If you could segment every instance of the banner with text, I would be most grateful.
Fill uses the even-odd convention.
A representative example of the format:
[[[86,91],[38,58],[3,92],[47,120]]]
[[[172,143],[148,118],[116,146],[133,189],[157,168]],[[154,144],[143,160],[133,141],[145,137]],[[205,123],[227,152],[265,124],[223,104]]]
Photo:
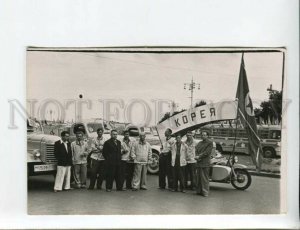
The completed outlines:
[[[220,121],[228,120],[232,120],[237,118],[237,101],[223,101],[221,102],[204,105],[184,111],[173,116],[165,120],[157,125],[156,127],[159,136],[162,141],[165,138],[164,133],[167,128],[171,128],[173,135],[179,132],[184,134],[187,131],[196,129],[209,123]]]

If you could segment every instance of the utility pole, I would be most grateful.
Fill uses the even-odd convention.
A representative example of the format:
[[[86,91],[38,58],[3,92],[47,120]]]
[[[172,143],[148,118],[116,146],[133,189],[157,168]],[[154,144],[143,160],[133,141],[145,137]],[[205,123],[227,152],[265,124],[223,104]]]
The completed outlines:
[[[272,85],[271,83],[269,88],[267,88],[267,92],[268,90],[271,95],[272,95],[275,90],[273,90]]]
[[[270,122],[272,125],[273,123],[278,124],[279,122],[280,116],[274,108],[274,102],[275,104],[277,99],[274,99],[275,94],[279,92],[278,91],[273,89],[272,86],[272,85],[271,83],[269,88],[267,88],[267,91],[269,91],[269,99],[271,106],[272,109],[273,107],[273,111],[274,113],[273,114],[269,114],[268,117],[268,126]],[[271,118],[269,118],[270,116]],[[270,119],[272,118],[272,120]]]
[[[79,110],[77,114],[77,103],[78,103],[76,100],[75,105],[75,122],[80,122],[82,118],[81,117],[81,110],[80,112]],[[81,99],[82,101],[83,96],[84,95],[80,94],[78,96],[80,101]]]
[[[200,84],[195,82],[194,81],[192,77],[191,83],[184,83],[184,89],[186,90],[190,90],[191,92],[191,97],[190,95],[191,101],[191,109],[193,106],[193,94],[195,89],[201,90],[200,89]],[[197,89],[196,87],[197,85]]]

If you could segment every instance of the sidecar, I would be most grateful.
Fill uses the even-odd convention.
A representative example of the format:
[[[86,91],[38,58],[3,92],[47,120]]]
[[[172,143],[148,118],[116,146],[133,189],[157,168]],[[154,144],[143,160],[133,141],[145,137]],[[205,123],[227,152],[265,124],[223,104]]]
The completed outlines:
[[[219,165],[212,165],[210,168],[210,177],[211,181],[218,182],[225,182],[229,183],[230,181],[231,172],[231,168],[227,166]]]

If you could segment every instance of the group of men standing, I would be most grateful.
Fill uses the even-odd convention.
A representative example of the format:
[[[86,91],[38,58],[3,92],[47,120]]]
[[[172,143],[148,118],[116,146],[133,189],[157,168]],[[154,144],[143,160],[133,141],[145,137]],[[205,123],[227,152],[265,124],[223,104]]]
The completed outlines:
[[[70,185],[71,169],[74,168],[73,175],[76,188],[86,188],[87,168],[87,159],[89,155],[91,159],[90,164],[91,168],[90,183],[88,187],[89,190],[94,189],[96,184],[97,189],[102,189],[102,184],[105,179],[106,183],[106,191],[111,192],[115,180],[117,190],[120,191],[131,189],[135,191],[139,189],[146,190],[146,181],[147,165],[152,159],[152,152],[150,144],[145,141],[145,133],[140,133],[138,141],[134,141],[129,138],[129,132],[125,130],[123,141],[117,139],[118,134],[116,130],[111,130],[111,138],[107,140],[103,135],[103,129],[99,128],[97,131],[97,137],[91,140],[90,144],[84,141],[82,132],[76,132],[76,140],[71,143],[69,141],[69,133],[64,130],[61,134],[61,140],[56,142],[54,148],[54,153],[58,161],[57,166],[57,173],[54,188],[54,192],[71,189]]]
[[[188,131],[186,135],[188,139],[184,142],[182,141],[182,137],[179,133],[175,135],[175,139],[171,137],[172,133],[172,129],[167,129],[165,132],[165,139],[162,144],[162,148],[159,160],[159,189],[166,189],[166,183],[171,191],[178,191],[178,181],[179,183],[179,188],[181,192],[185,192],[185,188],[187,188],[188,177],[191,182],[190,186],[192,190],[196,190],[197,194],[207,197],[209,194],[209,176],[210,160],[213,149],[213,143],[208,138],[208,133],[204,131],[201,134],[203,140],[197,143],[194,139],[192,131]]]
[[[152,161],[152,152],[150,144],[145,140],[146,136],[145,133],[140,133],[138,140],[132,140],[129,136],[129,132],[125,130],[123,139],[121,141],[117,139],[118,134],[116,130],[111,130],[111,138],[107,140],[103,135],[103,129],[99,128],[96,136],[89,145],[85,140],[82,132],[76,132],[76,140],[71,143],[69,141],[69,133],[64,130],[61,134],[61,140],[55,143],[54,153],[58,161],[57,168],[57,173],[54,188],[54,192],[71,189],[70,185],[71,169],[74,168],[73,175],[76,188],[86,188],[87,168],[87,159],[89,155],[91,159],[90,164],[91,168],[90,183],[88,187],[89,190],[94,189],[96,184],[97,189],[102,189],[102,184],[105,179],[106,183],[106,191],[109,192],[113,189],[113,182],[115,181],[117,191],[124,191],[128,189],[135,191],[139,189],[146,190],[147,164]],[[162,140],[162,146],[159,161],[159,189],[166,189],[167,187],[172,191],[178,191],[178,183],[180,192],[186,192],[188,177],[191,182],[191,189],[196,190],[197,194],[207,197],[209,193],[209,172],[211,153],[213,149],[213,144],[208,138],[208,132],[202,131],[202,141],[197,143],[194,139],[191,131],[187,131],[187,140],[183,143],[181,134],[176,134],[175,139],[171,137],[172,133],[171,128],[165,131],[165,140]]]

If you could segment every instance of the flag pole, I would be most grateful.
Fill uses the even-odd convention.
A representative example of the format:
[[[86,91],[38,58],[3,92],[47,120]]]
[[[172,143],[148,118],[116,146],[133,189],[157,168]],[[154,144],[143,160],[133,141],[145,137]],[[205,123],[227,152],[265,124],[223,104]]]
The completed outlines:
[[[237,102],[237,115],[235,120],[236,122],[235,129],[235,133],[233,147],[232,151],[229,158],[230,159],[233,154],[234,157],[236,143],[237,135],[238,118],[239,118],[238,114],[239,106]],[[236,101],[238,101],[238,98],[236,98]]]
[[[260,171],[260,167],[261,167],[260,163],[261,161],[256,159],[258,158],[261,159],[261,142],[256,131],[257,128],[255,119],[254,114],[249,115],[246,107],[250,107],[250,108],[252,112],[250,113],[253,113],[253,105],[251,99],[249,95],[249,87],[247,79],[247,76],[245,68],[244,57],[244,53],[242,53],[240,72],[237,91],[236,98],[240,99],[239,100],[238,105],[238,115],[239,119],[242,123],[244,125],[250,128],[246,128],[246,130],[248,137],[249,144],[248,147],[253,163],[255,163],[257,169]]]
[[[233,147],[232,151],[230,155],[230,158],[233,154],[234,155],[236,143],[237,135],[237,130],[239,115],[238,117],[239,112],[238,114],[239,110],[239,103],[237,103],[237,115],[235,121],[236,121],[235,132]],[[244,53],[243,51],[242,54],[241,61],[243,64]],[[238,98],[234,99],[238,102]]]

